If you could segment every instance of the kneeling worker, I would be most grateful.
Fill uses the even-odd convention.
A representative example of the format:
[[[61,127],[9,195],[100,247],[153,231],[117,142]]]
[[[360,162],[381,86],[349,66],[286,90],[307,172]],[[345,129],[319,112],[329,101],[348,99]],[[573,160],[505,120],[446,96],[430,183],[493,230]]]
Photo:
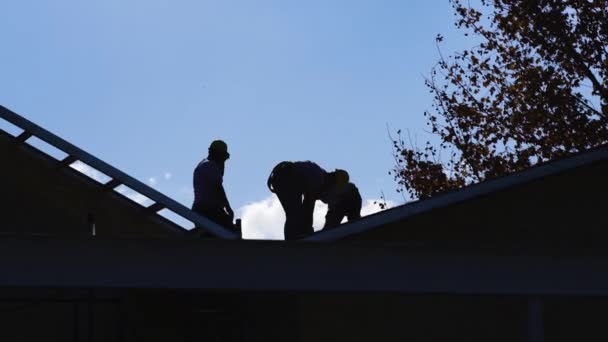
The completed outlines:
[[[192,210],[218,224],[240,235],[240,233],[233,223],[234,213],[227,198],[223,185],[223,179],[225,164],[226,160],[230,157],[226,142],[219,140],[215,140],[210,145],[208,151],[208,157],[199,163],[193,173],[194,201],[192,206]]]
[[[314,232],[312,225],[313,221],[313,213],[316,200],[320,198],[324,190],[326,180],[329,174],[316,163],[309,161],[298,161],[296,162],[284,161],[274,167],[268,179],[267,184],[270,191],[276,194],[284,210],[286,218],[284,228],[284,232],[285,240],[290,240],[302,238]]]
[[[353,183],[349,182],[349,174],[343,170],[336,170],[334,174],[335,179],[332,183],[335,185],[325,193],[321,200],[328,205],[328,211],[326,215],[326,220],[323,229],[325,230],[333,228],[339,225],[345,217],[351,222],[361,217],[360,213],[362,205],[362,199],[358,189]]]

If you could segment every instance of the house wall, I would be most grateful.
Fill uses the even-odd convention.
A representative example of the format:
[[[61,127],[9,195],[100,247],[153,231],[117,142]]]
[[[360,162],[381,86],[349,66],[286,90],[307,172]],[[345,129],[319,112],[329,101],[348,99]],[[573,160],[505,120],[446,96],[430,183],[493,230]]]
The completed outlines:
[[[45,289],[0,289],[0,335],[3,341],[35,342],[40,341],[79,341],[96,342],[115,341],[134,342],[138,341],[155,342],[167,341],[178,342],[204,341],[241,342],[257,341],[272,342],[297,341],[299,334],[294,296],[287,294],[221,292],[129,290]]]
[[[343,341],[483,341],[525,341],[526,327],[526,305],[525,300],[518,298],[478,297],[468,296],[422,296],[389,294],[310,294],[300,299],[302,342]]]
[[[526,298],[515,296],[467,296],[355,293],[290,293],[204,292],[187,290],[22,289],[4,289],[0,290],[0,333],[3,341],[83,341],[92,342],[115,341],[183,341],[262,342],[411,341],[447,342],[458,341],[528,341],[528,308]],[[605,328],[605,318],[608,311],[608,299],[592,297],[569,297],[548,296],[542,297],[541,315],[544,341],[604,341],[608,339],[608,332]]]
[[[55,341],[59,342],[80,341],[100,342],[105,341],[120,341],[122,336],[123,318],[121,314],[121,297],[115,294],[109,295],[102,295],[88,290],[70,289],[5,289],[0,289],[0,333],[3,341]]]
[[[370,341],[427,341],[431,342],[474,341],[537,341],[529,339],[528,320],[528,308],[526,298],[513,296],[467,296],[375,294],[311,294],[302,296],[299,304],[301,312],[301,342]],[[608,313],[608,299],[597,297],[541,296],[540,325],[545,342],[558,341],[608,341],[608,331],[605,324],[605,318]]]

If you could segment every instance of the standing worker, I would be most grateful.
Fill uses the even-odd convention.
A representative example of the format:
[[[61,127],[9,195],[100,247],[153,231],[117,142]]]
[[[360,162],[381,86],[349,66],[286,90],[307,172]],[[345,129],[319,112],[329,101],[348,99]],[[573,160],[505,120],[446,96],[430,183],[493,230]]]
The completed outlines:
[[[315,163],[310,161],[298,161],[296,162],[284,161],[275,166],[268,179],[267,184],[270,191],[276,194],[285,212],[286,219],[284,227],[284,232],[285,240],[290,240],[302,238],[313,233],[313,213],[316,200],[322,198],[327,190],[333,188],[335,185],[337,171],[329,173]]]
[[[195,169],[193,174],[194,202],[192,206],[193,211],[230,230],[239,234],[239,232],[233,223],[234,213],[227,198],[223,185],[223,179],[225,163],[230,157],[227,145],[223,140],[215,140],[210,145],[208,151],[208,157],[200,162]]]

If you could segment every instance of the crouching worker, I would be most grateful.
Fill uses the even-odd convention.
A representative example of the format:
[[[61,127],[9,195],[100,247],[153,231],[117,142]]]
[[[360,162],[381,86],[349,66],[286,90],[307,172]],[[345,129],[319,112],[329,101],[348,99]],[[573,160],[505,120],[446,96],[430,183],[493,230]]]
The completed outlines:
[[[315,163],[308,161],[291,162],[286,161],[280,163],[274,167],[268,179],[267,184],[270,191],[276,194],[285,212],[286,219],[284,227],[285,240],[290,240],[302,238],[313,233],[313,213],[316,200],[320,198],[324,190],[328,173]]]
[[[192,210],[201,215],[231,231],[237,233],[240,237],[241,233],[233,223],[234,213],[227,198],[223,185],[223,179],[225,163],[230,157],[226,142],[219,140],[212,142],[208,150],[208,157],[200,162],[195,169],[193,174],[194,202],[192,206]]]
[[[338,170],[331,172],[326,171],[318,165],[310,161],[302,161],[294,162],[284,161],[274,167],[268,178],[268,189],[276,194],[285,212],[285,240],[291,240],[304,238],[314,232],[312,225],[315,202],[319,199],[326,198],[329,192],[338,188],[337,182],[344,179],[346,173],[346,183],[348,183],[348,174],[343,170]]]
[[[362,205],[362,199],[358,189],[353,183],[349,182],[349,174],[343,170],[337,170],[330,175],[335,178],[328,183],[334,186],[327,190],[324,194],[321,200],[328,205],[328,211],[326,215],[326,220],[323,229],[325,230],[333,228],[339,225],[345,217],[351,222],[361,217],[360,213]]]

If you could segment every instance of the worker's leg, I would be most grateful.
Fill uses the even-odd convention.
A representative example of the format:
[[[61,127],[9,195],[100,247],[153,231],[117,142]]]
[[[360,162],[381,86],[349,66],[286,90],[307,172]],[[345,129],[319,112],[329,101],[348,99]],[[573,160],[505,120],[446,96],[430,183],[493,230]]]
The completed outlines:
[[[302,200],[301,198],[302,194],[294,187],[284,185],[275,187],[275,192],[284,210],[286,218],[284,228],[284,232],[285,240],[291,240],[299,238],[299,233],[302,220]]]
[[[313,224],[313,217],[315,204],[316,200],[304,194],[302,201],[302,218],[298,230],[297,234],[298,234],[300,238],[307,236],[314,233]]]
[[[286,167],[274,167],[272,178],[272,187],[280,202],[284,210],[285,214],[284,234],[285,240],[298,239],[298,227],[301,223],[302,217],[302,195],[297,177],[289,165]]]
[[[273,188],[285,212],[286,219],[284,230],[285,239],[290,240],[302,238],[312,233],[312,211],[314,208],[314,200],[310,208],[310,202],[303,201],[303,183],[300,176],[294,171],[290,164],[283,164],[282,167],[275,167],[268,185]]]
[[[362,199],[360,194],[358,190],[355,188],[351,197],[350,196],[349,206],[347,210],[347,215],[349,223],[350,222],[357,219],[361,218]]]

